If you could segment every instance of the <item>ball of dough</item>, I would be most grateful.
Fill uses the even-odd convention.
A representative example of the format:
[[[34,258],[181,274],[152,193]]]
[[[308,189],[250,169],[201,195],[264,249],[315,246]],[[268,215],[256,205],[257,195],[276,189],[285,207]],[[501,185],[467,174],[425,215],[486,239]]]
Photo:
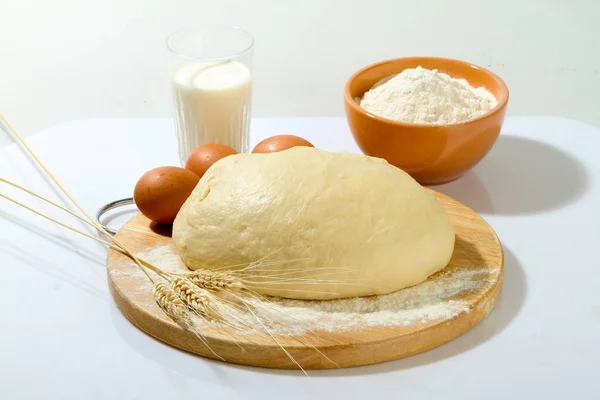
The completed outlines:
[[[385,294],[418,284],[447,265],[453,252],[455,236],[448,216],[437,198],[422,187],[408,174],[380,159],[357,154],[334,153],[308,147],[295,147],[278,153],[233,155],[218,161],[207,171],[181,209],[174,222],[173,239],[175,247],[183,261],[190,269],[241,268],[238,266],[263,259],[287,263],[270,263],[250,270],[254,281],[264,276],[264,281],[253,289],[260,294],[299,299],[328,299]]]

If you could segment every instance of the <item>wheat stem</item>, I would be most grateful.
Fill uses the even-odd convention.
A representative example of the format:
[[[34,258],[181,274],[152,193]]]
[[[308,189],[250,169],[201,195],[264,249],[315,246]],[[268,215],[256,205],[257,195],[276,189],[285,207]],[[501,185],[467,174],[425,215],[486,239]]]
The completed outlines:
[[[325,359],[331,363],[338,368],[340,367],[339,365],[332,360],[322,352],[315,346],[307,342],[302,340],[300,336],[297,336],[293,338],[302,344],[313,349]],[[263,318],[270,322],[272,325],[274,321],[272,319],[265,315],[263,315]]]
[[[250,297],[254,297],[258,302],[258,303],[262,307],[270,309],[287,317],[298,322],[299,319],[278,309],[274,305],[274,303],[267,299],[250,291],[246,291]],[[307,329],[309,333],[313,334],[316,338],[323,340],[332,340],[331,338],[327,339],[323,338],[311,329]],[[342,342],[334,338],[333,341],[339,344],[342,344]]]
[[[271,338],[282,350],[286,355],[294,364],[298,366],[301,371],[308,377],[310,376],[306,372],[298,362],[280,343],[265,325],[260,318],[259,319],[252,310],[247,304],[245,300],[234,294],[246,307],[247,309],[267,333]]]
[[[55,207],[60,209],[65,212],[66,212],[84,223],[95,228],[95,225],[91,223],[86,219],[82,217],[74,212],[49,199],[18,184],[4,178],[0,177],[0,182],[3,182],[18,189],[27,193]]]
[[[88,220],[98,230],[108,236],[112,236],[99,224],[96,224],[93,218],[88,215],[84,208],[78,204],[65,188],[60,183],[37,156],[19,133],[6,119],[1,113],[0,118],[8,128],[8,129],[18,141],[26,150],[39,166],[61,191],[71,202]],[[115,238],[111,238],[115,244],[123,249],[134,261],[142,270],[153,283],[154,281],[150,275],[144,268],[136,256],[132,253]]]
[[[0,196],[22,207],[63,227],[104,244],[110,248],[120,252],[132,259],[154,285],[154,295],[156,303],[174,321],[193,333],[207,346],[214,356],[224,361],[209,345],[207,340],[197,331],[189,316],[187,307],[194,306],[207,314],[209,309],[202,309],[203,299],[193,291],[185,290],[179,293],[162,282],[157,283],[150,274],[149,270],[156,272],[176,287],[181,284],[180,279],[173,274],[166,273],[159,268],[137,258],[131,251],[96,222],[59,182],[11,124],[0,113],[0,119],[21,145],[58,188],[83,215],[86,219],[63,207],[21,186],[2,178],[0,180],[16,188],[24,191],[66,212],[111,238],[111,242],[109,242],[72,227],[42,213],[6,195],[0,193]],[[256,292],[246,287],[242,281],[230,275],[224,274],[201,275],[192,273],[186,276],[192,283],[199,286],[203,285],[213,290],[225,290],[238,298],[267,333],[289,358],[296,365],[309,377],[303,368],[279,342],[261,320],[252,310],[244,299],[233,292],[237,290],[247,291],[261,297]],[[249,264],[245,269],[250,270],[260,267],[262,261],[266,266],[277,262],[264,262],[266,258],[280,250],[280,248],[257,262]],[[218,278],[216,282],[210,282],[207,277]],[[184,300],[178,296],[183,296]]]
[[[0,193],[0,197],[1,197],[21,207],[26,209],[31,212],[56,224],[81,235],[94,240],[100,243],[105,245],[110,248],[121,253],[128,257],[130,257],[124,250],[114,244],[109,242],[90,234],[68,225],[32,208],[13,198],[4,194]],[[162,270],[143,260],[139,260],[143,265],[158,274],[164,276],[165,274]],[[42,197],[37,195],[36,197]]]

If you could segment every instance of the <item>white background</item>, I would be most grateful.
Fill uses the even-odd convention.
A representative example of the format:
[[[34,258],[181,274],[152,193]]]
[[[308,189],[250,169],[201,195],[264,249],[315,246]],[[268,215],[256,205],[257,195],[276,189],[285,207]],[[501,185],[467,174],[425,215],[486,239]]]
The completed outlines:
[[[367,64],[389,58],[417,55],[445,56],[462,59],[490,68],[505,79],[511,91],[509,115],[544,115],[563,116],[600,126],[598,91],[600,87],[600,2],[595,0],[510,0],[498,1],[464,0],[385,1],[313,0],[292,1],[274,0],[0,0],[0,111],[26,135],[63,121],[91,117],[123,117],[170,116],[171,109],[167,81],[165,38],[170,32],[180,27],[202,22],[221,22],[239,25],[253,33],[256,39],[254,115],[260,117],[283,116],[343,116],[342,88],[347,78],[356,70]]]

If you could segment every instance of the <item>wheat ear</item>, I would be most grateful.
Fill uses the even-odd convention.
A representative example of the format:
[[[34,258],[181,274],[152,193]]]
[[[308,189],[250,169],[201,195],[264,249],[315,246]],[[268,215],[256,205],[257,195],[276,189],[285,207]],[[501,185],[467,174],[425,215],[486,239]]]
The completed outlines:
[[[200,334],[194,327],[193,323],[190,318],[189,312],[184,303],[175,292],[166,283],[161,282],[154,285],[153,289],[155,301],[163,311],[168,316],[175,322],[183,328],[194,333],[197,337],[209,350],[212,354],[223,361],[227,361],[215,352],[208,343],[207,339]]]
[[[163,282],[155,283],[153,279],[149,277],[154,284],[153,288],[155,300],[159,306],[172,320],[185,329],[190,331],[198,337],[209,349],[216,356],[221,359],[208,344],[207,340],[196,330],[190,319],[182,299],[178,298],[174,298],[168,287]],[[57,224],[82,235],[95,240],[107,246],[128,256],[130,256],[121,249],[113,244],[94,236],[88,234],[52,218],[10,197],[0,193],[0,197],[4,198],[32,212]],[[153,265],[142,260],[139,261],[165,278],[169,278],[168,274]],[[191,308],[199,309],[201,304],[200,298],[190,303]],[[28,191],[33,194],[42,199],[43,197]],[[237,342],[235,343],[244,351],[245,351]],[[191,296],[187,296],[188,302]],[[2,181],[7,182],[3,178]]]
[[[186,273],[184,276],[198,286],[204,289],[217,291],[226,288],[233,290],[240,290],[244,288],[244,284],[238,279],[226,273],[220,272],[214,272],[207,270],[200,269],[190,273]]]
[[[24,208],[35,214],[74,232],[94,240],[111,248],[116,251],[118,251],[127,256],[130,257],[124,250],[114,244],[97,237],[81,231],[75,228],[53,218],[30,207],[9,196],[0,193],[0,197],[4,198],[14,203],[19,206]],[[143,260],[138,259],[142,264],[166,279],[170,279],[170,275],[159,268]],[[51,201],[36,193],[27,189],[25,191],[30,194],[62,209],[64,209]],[[199,309],[202,303],[200,298],[198,298],[188,306],[192,308]],[[1,177],[0,181],[10,184],[20,189],[21,187]],[[165,310],[164,301],[161,305],[161,309]],[[189,299],[190,295],[185,298]],[[172,313],[168,313],[168,315],[172,315]],[[163,296],[162,299],[167,298]]]
[[[95,223],[82,206],[80,206],[54,176],[37,156],[18,132],[6,119],[1,113],[0,118],[13,135],[46,174],[79,211],[85,216],[90,224],[97,230],[111,238],[112,242],[108,245],[112,247],[113,242],[123,252],[132,259],[154,285],[155,289],[158,285],[147,269],[152,269],[144,265],[149,263],[142,263],[137,257],[115,238],[110,235],[100,224]],[[201,337],[191,323],[187,323],[185,327],[199,337]],[[172,297],[158,296],[155,293],[155,299],[161,298],[163,302],[163,306],[159,304],[164,311],[164,300]],[[202,340],[212,353],[214,352],[205,340]],[[162,285],[158,293],[166,293]],[[86,236],[93,237],[80,231],[78,231]],[[61,225],[66,227],[66,224],[58,223]],[[34,210],[26,206],[25,207],[32,211]],[[35,212],[40,216],[44,214]],[[50,201],[49,201],[50,204],[56,204]],[[2,197],[8,198],[6,195]]]
[[[176,275],[173,279],[177,284],[174,285],[174,289],[180,289],[181,284],[184,280],[180,276],[188,276],[190,280],[198,289],[207,291],[204,296],[197,295],[192,302],[193,296],[180,295],[182,301],[190,300],[188,305],[204,316],[208,316],[208,309],[205,301],[211,299],[206,297],[209,290],[221,290],[225,288],[236,290],[243,288],[243,285],[238,279],[223,272],[214,272],[203,270],[199,270],[191,273],[181,274],[172,274]],[[84,232],[55,219],[28,206],[9,196],[0,193],[0,196],[28,210],[33,213],[76,233],[94,240],[102,244],[131,258],[128,253],[115,244]],[[56,203],[24,187],[4,178],[0,177],[0,182],[4,182],[70,214],[85,223],[93,227],[96,227],[85,219]],[[171,280],[172,276],[154,265],[142,259],[137,258],[141,263],[167,280]],[[188,283],[186,290],[189,292],[194,289]],[[179,294],[184,293],[181,289]]]
[[[217,309],[215,302],[222,302],[222,300],[213,295],[208,291],[200,288],[187,279],[179,277],[176,277],[171,280],[171,289],[188,308],[201,318],[210,319],[218,318],[220,322],[232,328],[237,329],[238,327],[230,323],[227,319],[236,318],[234,314],[225,316],[222,311]],[[228,333],[233,342],[245,353],[245,349],[233,335]]]
[[[207,318],[214,316],[214,310],[213,313],[210,306],[211,300],[202,290],[188,279],[178,277],[171,279],[171,288],[178,297],[189,307],[201,316]]]
[[[111,243],[107,242],[70,227],[41,213],[37,212],[21,203],[15,201],[7,196],[1,196],[20,205],[39,215],[49,219],[68,229],[99,241],[131,258],[154,285],[155,300],[159,306],[168,316],[188,330],[195,334],[209,349],[217,357],[226,361],[214,352],[206,340],[195,328],[189,317],[185,304],[172,289],[162,282],[157,283],[146,269],[164,272],[156,267],[152,268],[150,263],[143,262],[114,237],[107,232],[100,224],[95,223],[82,206],[79,205],[42,162],[20,135],[5,118],[1,113],[0,118],[13,135],[37,164],[71,202],[87,219],[86,221],[69,210],[22,187],[13,185],[65,211],[90,225],[100,232],[111,238]],[[245,287],[244,282],[222,273],[213,283],[206,275],[197,274],[195,285],[199,283],[214,290],[219,290],[227,286],[227,291],[236,290],[249,290],[260,298],[259,294]],[[263,323],[248,306],[245,301],[241,299],[248,310],[264,329],[291,360],[308,376],[301,366],[277,340]]]
[[[132,259],[154,285],[155,293],[155,299],[163,311],[172,318],[180,318],[176,321],[182,322],[181,315],[180,309],[178,305],[173,308],[168,308],[166,302],[175,298],[182,302],[173,291],[164,284],[156,283],[144,266],[142,262],[120,242],[116,238],[111,236],[100,224],[96,224],[83,207],[79,205],[42,162],[33,151],[18,132],[6,119],[1,113],[0,118],[20,144],[25,148],[28,153],[42,169],[46,174],[79,211],[85,216],[90,224],[99,231],[112,238],[112,242],[118,246],[124,253]],[[209,349],[213,354],[222,359],[222,357],[218,356],[194,327],[187,317],[184,327],[195,334]],[[205,280],[204,284],[210,286],[210,282]],[[176,314],[173,313],[178,310]]]
[[[210,351],[218,358],[222,359],[209,345],[207,341],[194,327],[188,313],[189,308],[200,316],[208,319],[217,316],[225,324],[234,328],[239,328],[229,323],[223,314],[211,306],[217,299],[225,304],[230,302],[212,295],[209,290],[223,291],[228,293],[232,291],[249,294],[261,303],[266,300],[260,295],[246,287],[238,279],[223,272],[214,272],[203,270],[199,270],[183,275],[193,278],[189,279],[173,274],[174,276],[139,258],[139,261],[171,282],[171,289],[164,283],[156,283],[153,288],[155,300],[164,313],[179,325],[195,334]],[[102,239],[79,230],[38,211],[0,192],[0,196],[42,217],[81,235],[92,239],[129,257],[130,256],[119,247]],[[86,220],[55,203],[34,192],[20,186],[4,178],[0,178],[1,181],[24,191],[68,213],[89,224]],[[314,346],[298,339],[302,343],[312,348],[333,364],[337,365]],[[244,321],[239,319],[233,312],[226,317],[235,320],[244,326],[248,326]],[[241,350],[246,351],[233,336],[232,339]],[[227,308],[239,309],[233,302],[231,306],[224,305]],[[261,324],[267,333],[271,335],[265,325]],[[258,320],[258,316],[253,313],[253,317]],[[244,302],[246,309],[249,303]],[[275,310],[280,313],[287,315],[279,310]],[[286,351],[288,357],[292,356]],[[273,338],[277,344],[281,345]]]

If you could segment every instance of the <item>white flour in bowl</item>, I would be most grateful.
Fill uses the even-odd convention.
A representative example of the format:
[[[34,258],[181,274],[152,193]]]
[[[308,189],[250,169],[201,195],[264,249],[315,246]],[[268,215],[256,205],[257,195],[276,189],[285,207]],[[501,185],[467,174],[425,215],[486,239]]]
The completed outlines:
[[[394,76],[384,79],[364,94],[363,98],[358,100],[360,107],[376,115],[400,122],[420,124],[435,124],[440,125],[457,123],[467,121],[477,117],[489,111],[497,105],[497,99],[488,91],[484,87],[474,88],[465,79],[456,79],[446,74],[418,67],[413,69],[408,69]]]

